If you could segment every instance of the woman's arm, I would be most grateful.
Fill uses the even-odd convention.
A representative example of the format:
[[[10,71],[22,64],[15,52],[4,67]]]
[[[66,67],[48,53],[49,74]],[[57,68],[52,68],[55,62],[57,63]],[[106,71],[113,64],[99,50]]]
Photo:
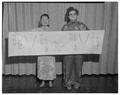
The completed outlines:
[[[90,30],[85,24],[81,23],[79,27],[80,27],[80,30]]]
[[[64,25],[61,30],[62,31],[67,31],[68,27],[67,29],[67,25]]]

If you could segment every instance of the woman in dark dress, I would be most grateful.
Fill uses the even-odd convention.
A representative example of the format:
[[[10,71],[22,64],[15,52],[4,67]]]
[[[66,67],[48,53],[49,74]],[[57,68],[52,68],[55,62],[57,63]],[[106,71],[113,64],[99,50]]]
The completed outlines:
[[[63,66],[64,78],[65,86],[68,87],[66,88],[70,90],[72,86],[73,85],[75,89],[78,89],[80,86],[81,77],[82,73],[83,57],[83,55],[81,54],[77,55],[65,55],[63,58]],[[67,10],[66,15],[65,13],[65,18],[66,24],[62,27],[62,31],[75,31],[79,30],[77,31],[84,30],[88,30],[88,28],[84,23],[80,22],[77,20],[78,14],[78,10],[72,7],[69,7]]]

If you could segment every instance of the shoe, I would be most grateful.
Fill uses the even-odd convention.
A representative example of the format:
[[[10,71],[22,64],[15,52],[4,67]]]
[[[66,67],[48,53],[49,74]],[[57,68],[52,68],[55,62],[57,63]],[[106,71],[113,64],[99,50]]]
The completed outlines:
[[[53,87],[53,85],[52,81],[49,81],[49,87]]]
[[[43,80],[40,86],[40,87],[44,87],[45,83]]]
[[[71,84],[67,84],[66,86],[68,90],[71,90],[72,89]]]
[[[78,83],[74,85],[75,90],[76,89],[79,89],[80,87],[80,83],[79,85]]]
[[[71,90],[71,86],[67,86],[67,89],[70,90]]]

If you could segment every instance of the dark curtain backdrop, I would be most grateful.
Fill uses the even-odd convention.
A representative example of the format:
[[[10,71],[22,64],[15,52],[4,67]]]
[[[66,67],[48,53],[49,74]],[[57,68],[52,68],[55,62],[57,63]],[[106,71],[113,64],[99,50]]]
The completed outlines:
[[[118,3],[116,2],[108,2],[104,3],[3,3],[4,6],[2,12],[3,10],[3,29],[2,33],[3,35],[2,39],[3,63],[3,74],[20,74],[18,75],[24,74],[28,74],[26,75],[32,74],[36,74],[36,57],[24,57],[10,58],[13,60],[9,60],[7,51],[8,47],[7,41],[8,39],[8,34],[11,30],[13,32],[30,30],[37,27],[40,16],[44,13],[48,13],[50,16],[50,24],[53,30],[59,31],[64,24],[65,24],[64,19],[64,17],[66,10],[69,6],[73,6],[79,10],[79,20],[86,24],[91,30],[105,30],[105,33],[103,47],[103,52],[99,57],[99,61],[93,61],[89,60],[84,62],[83,69],[83,74],[106,74],[111,73],[109,74],[114,74],[118,73]],[[61,74],[62,72],[62,63],[57,61],[56,66],[57,70],[57,74]],[[93,59],[95,59],[94,57],[93,55]]]

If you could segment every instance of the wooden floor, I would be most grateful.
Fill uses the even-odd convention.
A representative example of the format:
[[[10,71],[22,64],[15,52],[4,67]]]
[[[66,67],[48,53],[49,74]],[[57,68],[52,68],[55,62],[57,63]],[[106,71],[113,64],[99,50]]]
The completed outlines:
[[[42,81],[40,81],[35,77],[37,76],[31,75],[21,75],[23,76],[16,75],[12,76],[14,75],[3,75],[2,80],[2,92],[5,93],[118,93],[118,75],[83,75],[82,78],[81,88],[79,90],[71,89],[73,90],[68,90],[65,88],[63,86],[62,76],[57,76],[57,78],[54,82],[54,87],[52,88],[47,87],[47,84],[46,87],[42,88],[39,87],[39,86],[41,82]]]

